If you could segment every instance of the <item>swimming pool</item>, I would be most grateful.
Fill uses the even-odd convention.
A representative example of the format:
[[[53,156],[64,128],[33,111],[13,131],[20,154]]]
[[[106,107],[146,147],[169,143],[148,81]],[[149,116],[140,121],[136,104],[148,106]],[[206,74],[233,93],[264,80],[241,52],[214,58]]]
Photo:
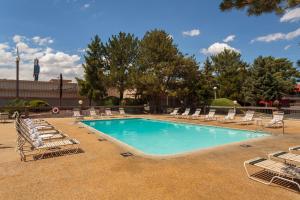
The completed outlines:
[[[101,120],[81,121],[86,125],[101,132],[122,143],[130,146],[145,154],[150,155],[162,156],[169,155],[179,154],[216,146],[237,142],[246,141],[246,140],[268,136],[268,134],[261,133],[250,131],[232,129],[226,128],[179,123],[157,120],[137,118],[132,119],[121,119]]]

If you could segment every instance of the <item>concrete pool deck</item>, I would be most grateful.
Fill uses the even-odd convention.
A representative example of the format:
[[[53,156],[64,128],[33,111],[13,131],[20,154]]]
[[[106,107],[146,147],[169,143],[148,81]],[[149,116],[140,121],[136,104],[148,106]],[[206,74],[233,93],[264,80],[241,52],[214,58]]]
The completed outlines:
[[[99,141],[100,136],[83,127],[79,124],[73,124],[74,119],[66,118],[57,119],[53,118],[47,120],[66,134],[79,140],[84,153],[44,159],[37,161],[21,162],[19,156],[15,150],[16,134],[13,123],[0,124],[0,199],[135,199],[257,199],[300,199],[300,194],[275,185],[269,186],[248,179],[243,167],[243,161],[260,156],[265,157],[269,153],[280,150],[288,150],[289,146],[300,145],[300,121],[286,120],[286,135],[280,135],[281,129],[269,129],[277,135],[264,140],[244,142],[253,146],[249,148],[244,148],[236,144],[198,152],[180,157],[163,159],[158,160],[135,156],[125,158],[119,155],[127,150],[109,141]],[[188,122],[237,128],[256,130],[256,126],[242,126],[234,124],[222,124],[215,122],[201,122],[197,120],[188,120],[171,118],[159,115],[147,115],[146,118],[164,119],[174,121]]]

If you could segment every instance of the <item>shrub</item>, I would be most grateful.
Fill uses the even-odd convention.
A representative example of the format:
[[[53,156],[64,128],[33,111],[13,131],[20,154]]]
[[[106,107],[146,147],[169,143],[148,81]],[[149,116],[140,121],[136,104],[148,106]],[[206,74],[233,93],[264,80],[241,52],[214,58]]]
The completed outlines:
[[[142,105],[145,103],[142,99],[136,99],[128,98],[124,98],[123,101],[123,105],[129,106],[133,106]]]
[[[22,99],[14,99],[10,101],[6,104],[6,106],[11,107],[16,107],[14,108],[9,108],[4,111],[11,113],[9,114],[11,114],[15,112],[16,111],[20,112],[24,112],[25,111],[24,107],[29,107],[29,110],[33,112],[46,111],[47,111],[51,110],[50,106],[46,101],[40,100],[33,100],[29,101]]]
[[[28,101],[21,99],[14,99],[10,101],[6,104],[6,106],[11,107],[21,107],[28,106]]]
[[[225,106],[232,107],[234,106],[234,102],[232,100],[225,98],[218,98],[220,99],[215,99],[211,102],[211,106]],[[238,103],[237,106],[240,106]]]
[[[103,102],[103,105],[106,106],[114,106],[119,105],[119,98],[118,97],[110,96],[108,97],[106,97]]]
[[[28,102],[28,104],[29,106],[34,108],[35,107],[46,107],[50,106],[48,103],[48,102],[41,100],[32,100]]]
[[[48,102],[41,100],[32,100],[28,102],[28,106],[30,107],[30,111],[34,112],[38,112],[49,111],[51,110],[50,104],[49,106]]]

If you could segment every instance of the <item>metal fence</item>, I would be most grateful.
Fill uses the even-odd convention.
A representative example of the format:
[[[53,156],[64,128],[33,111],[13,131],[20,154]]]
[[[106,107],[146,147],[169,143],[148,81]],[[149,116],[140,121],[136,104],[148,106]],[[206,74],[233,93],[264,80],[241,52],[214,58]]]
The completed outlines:
[[[0,107],[0,112],[5,112],[10,114],[10,116],[16,111],[26,116],[29,116],[34,118],[51,117],[71,117],[73,114],[73,110],[80,110],[83,115],[89,116],[89,110],[92,108],[96,110],[100,114],[105,113],[105,109],[110,108],[112,111],[112,113],[118,113],[120,108],[124,108],[125,112],[129,114],[167,114],[173,111],[174,107],[167,107],[165,106],[160,108],[141,105],[137,106],[95,106],[91,107],[85,106],[67,106],[59,107],[59,113],[55,115],[52,111],[53,107],[37,107],[33,108],[29,107]],[[300,109],[294,108],[281,108],[279,109],[275,107],[235,107],[213,106],[208,106],[206,107],[199,107],[202,109],[201,114],[207,114],[210,109],[215,109],[217,115],[226,115],[229,109],[235,109],[237,114],[241,116],[244,115],[247,110],[251,110],[255,111],[255,117],[266,118],[271,118],[274,111],[280,111],[285,113],[285,119],[300,119]],[[180,107],[180,113],[184,112],[185,107]],[[192,113],[198,108],[191,108],[190,114]]]
[[[110,108],[112,112],[113,113],[117,113],[119,112],[119,108],[124,108],[125,112],[129,114],[146,114],[150,112],[151,111],[144,107],[146,106],[95,106],[91,107],[85,106],[68,106],[58,107],[59,111],[58,113],[52,113],[53,107],[37,107],[31,108],[33,107],[24,106],[26,107],[0,107],[0,113],[8,113],[11,118],[16,111],[20,113],[22,115],[26,117],[37,118],[49,118],[54,117],[56,118],[69,117],[73,116],[73,110],[80,110],[81,114],[85,116],[89,116],[90,114],[90,109],[95,109],[99,114],[104,113],[105,113],[105,109]]]

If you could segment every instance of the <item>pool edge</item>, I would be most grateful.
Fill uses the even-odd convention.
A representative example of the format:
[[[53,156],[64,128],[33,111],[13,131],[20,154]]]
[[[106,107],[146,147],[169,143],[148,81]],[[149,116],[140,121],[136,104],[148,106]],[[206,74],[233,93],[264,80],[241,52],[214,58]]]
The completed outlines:
[[[259,138],[255,138],[244,141],[234,142],[211,147],[204,148],[185,152],[184,153],[180,153],[167,155],[158,155],[148,154],[138,149],[119,140],[100,131],[82,122],[87,121],[101,121],[101,119],[95,120],[84,120],[80,121],[80,124],[84,126],[86,128],[92,130],[92,131],[97,133],[104,138],[113,143],[120,146],[122,148],[126,149],[126,151],[130,151],[132,153],[136,156],[139,156],[145,158],[162,160],[160,159],[166,159],[175,158],[202,153],[203,153],[216,149],[221,149],[225,147],[227,147],[239,145],[246,143],[251,143],[265,140],[270,139],[275,137],[274,135],[267,133],[270,136],[263,136]],[[238,130],[254,132],[256,132],[256,131],[244,129],[231,128],[218,126],[208,125],[184,122],[175,122],[176,123],[186,124],[197,125],[212,127],[224,128]],[[157,119],[150,119],[151,120],[164,121],[171,122],[175,123],[173,121]],[[138,119],[148,119],[150,118],[140,117],[135,118]],[[125,119],[123,118],[113,118],[116,119]],[[107,119],[105,120],[109,120],[111,119]],[[262,132],[265,133],[267,132]]]

